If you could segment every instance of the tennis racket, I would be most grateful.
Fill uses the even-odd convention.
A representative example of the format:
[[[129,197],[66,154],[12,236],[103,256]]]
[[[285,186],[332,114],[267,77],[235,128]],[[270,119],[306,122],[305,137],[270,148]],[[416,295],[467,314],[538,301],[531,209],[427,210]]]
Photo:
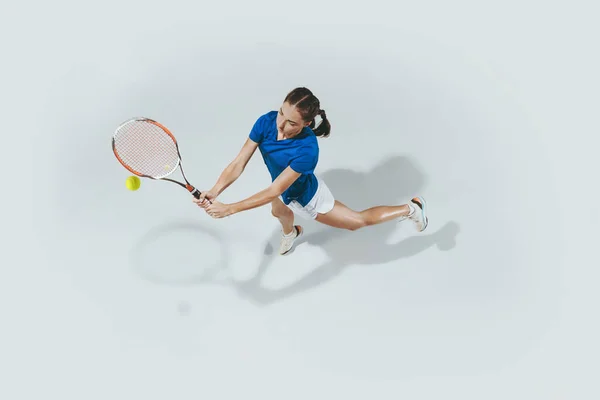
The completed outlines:
[[[179,148],[176,138],[165,126],[149,118],[139,117],[130,119],[122,123],[116,130],[112,139],[112,149],[118,161],[130,172],[140,177],[173,182],[188,190],[195,198],[199,198],[201,194],[187,179],[183,170]],[[167,177],[175,171],[179,167],[185,183]]]

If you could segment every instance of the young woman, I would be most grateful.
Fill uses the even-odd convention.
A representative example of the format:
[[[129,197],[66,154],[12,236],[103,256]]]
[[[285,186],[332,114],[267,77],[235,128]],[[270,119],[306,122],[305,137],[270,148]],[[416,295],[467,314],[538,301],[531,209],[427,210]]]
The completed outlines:
[[[390,206],[379,206],[360,211],[352,210],[334,198],[324,181],[313,174],[318,162],[319,154],[318,137],[329,137],[331,127],[324,110],[320,110],[320,102],[308,88],[300,87],[289,92],[278,111],[271,111],[258,118],[238,155],[223,171],[212,189],[203,193],[200,198],[192,200],[214,218],[220,218],[271,203],[272,215],[280,221],[283,233],[280,246],[280,254],[286,254],[290,251],[296,238],[304,232],[300,225],[294,225],[294,214],[307,219],[312,219],[330,226],[343,229],[354,230],[396,219],[402,220],[408,218],[415,222],[418,231],[423,231],[427,226],[426,203],[422,197],[416,197],[406,204]],[[272,179],[271,185],[259,192],[239,202],[227,204],[216,201],[217,197],[239,177],[257,148],[259,149]],[[318,114],[322,118],[321,123],[315,128],[315,119]]]

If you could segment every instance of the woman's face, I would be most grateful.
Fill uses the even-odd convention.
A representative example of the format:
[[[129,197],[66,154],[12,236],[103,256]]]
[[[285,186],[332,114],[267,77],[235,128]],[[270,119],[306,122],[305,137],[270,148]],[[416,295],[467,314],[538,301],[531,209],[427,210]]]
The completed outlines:
[[[280,108],[278,114],[276,121],[278,132],[285,138],[290,138],[300,133],[304,127],[309,125],[309,122],[304,122],[300,114],[295,107],[286,102],[284,102]]]

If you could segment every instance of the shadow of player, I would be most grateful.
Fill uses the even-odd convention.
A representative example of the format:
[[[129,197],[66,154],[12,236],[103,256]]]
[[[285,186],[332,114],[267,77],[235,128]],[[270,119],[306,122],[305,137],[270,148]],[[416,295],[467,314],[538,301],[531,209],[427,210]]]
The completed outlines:
[[[296,243],[296,247],[305,243],[321,247],[327,255],[328,260],[297,281],[285,287],[274,289],[264,287],[261,283],[264,276],[275,257],[281,257],[275,250],[281,236],[281,229],[279,225],[266,245],[263,257],[256,273],[250,280],[234,282],[238,294],[257,304],[267,305],[319,286],[339,275],[349,265],[378,265],[414,256],[434,246],[443,251],[451,250],[456,244],[456,238],[460,229],[457,222],[450,221],[432,233],[423,232],[394,243],[390,243],[389,237],[396,231],[398,222],[392,221],[354,231],[341,230],[310,221],[300,223],[317,227],[318,231],[301,237]],[[361,173],[343,169],[334,169],[320,175],[328,185],[335,197],[350,207],[359,210],[378,205],[402,204],[422,190],[424,183],[424,177],[406,157],[397,156],[386,160],[368,173]],[[402,222],[412,224],[410,220]]]

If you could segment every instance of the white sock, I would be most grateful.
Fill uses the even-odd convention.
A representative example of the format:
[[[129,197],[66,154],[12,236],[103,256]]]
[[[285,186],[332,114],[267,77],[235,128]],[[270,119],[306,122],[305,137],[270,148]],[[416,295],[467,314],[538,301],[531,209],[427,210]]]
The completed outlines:
[[[295,235],[296,234],[296,230],[295,225],[292,230],[289,234],[285,234],[284,232],[284,236],[286,237],[291,237]]]
[[[415,211],[415,209],[413,205],[409,203],[407,204],[409,208],[409,215],[412,215]]]

